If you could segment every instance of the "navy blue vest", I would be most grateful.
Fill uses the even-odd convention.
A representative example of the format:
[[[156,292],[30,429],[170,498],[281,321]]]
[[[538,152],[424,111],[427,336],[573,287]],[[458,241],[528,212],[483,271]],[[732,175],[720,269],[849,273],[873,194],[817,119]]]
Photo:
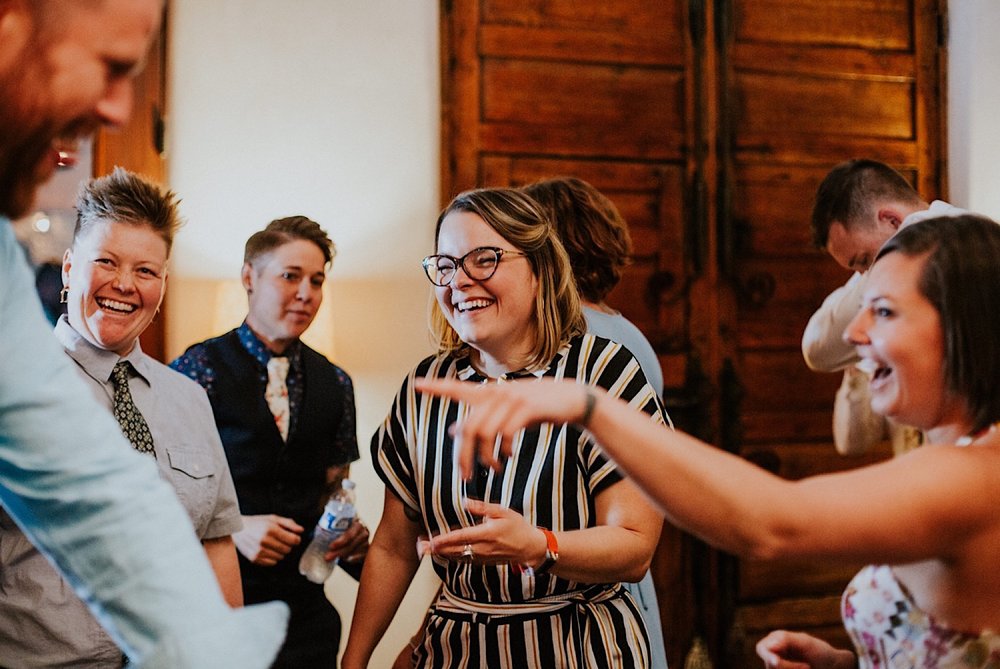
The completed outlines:
[[[337,451],[333,442],[347,405],[344,386],[338,382],[335,366],[319,353],[302,344],[303,380],[303,400],[287,442],[283,442],[264,397],[266,382],[261,380],[259,365],[239,341],[236,330],[202,343],[216,374],[210,399],[235,485],[242,515],[275,514],[292,518],[305,528],[304,541],[276,566],[266,570],[297,570],[298,559],[322,511],[327,469],[333,466],[348,464],[354,455]],[[245,574],[249,563],[240,559]]]

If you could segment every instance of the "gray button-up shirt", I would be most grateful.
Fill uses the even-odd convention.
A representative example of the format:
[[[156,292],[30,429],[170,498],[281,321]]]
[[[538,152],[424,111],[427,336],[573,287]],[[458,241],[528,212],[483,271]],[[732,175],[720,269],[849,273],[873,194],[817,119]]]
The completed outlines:
[[[114,388],[110,380],[112,369],[119,359],[129,360],[135,371],[128,384],[133,400],[147,422],[153,438],[156,463],[162,477],[171,484],[190,517],[198,539],[212,539],[231,535],[242,526],[235,490],[207,396],[199,385],[144,354],[138,344],[122,359],[115,353],[97,348],[75,331],[63,316],[57,324],[55,333],[97,401],[112,412]],[[121,652],[62,578],[3,512],[0,524],[0,666],[37,667],[121,667]]]
[[[289,611],[280,601],[233,610],[225,603],[214,575],[170,486],[162,481],[151,458],[134,452],[116,429],[116,422],[86,395],[86,386],[53,336],[38,300],[33,278],[7,218],[0,216],[0,501],[67,575],[74,589],[85,595],[106,624],[146,669],[195,669],[237,666],[246,669],[269,667],[283,638]]]

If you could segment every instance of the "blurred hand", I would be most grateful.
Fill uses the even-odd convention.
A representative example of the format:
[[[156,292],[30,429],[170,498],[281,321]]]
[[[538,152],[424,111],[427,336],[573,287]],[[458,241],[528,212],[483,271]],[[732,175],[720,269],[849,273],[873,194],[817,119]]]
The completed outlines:
[[[262,566],[273,566],[281,560],[296,546],[301,542],[301,535],[304,529],[292,519],[271,514],[261,515],[242,516],[244,526],[242,530],[234,534],[233,538],[237,548],[242,555],[253,563]]]
[[[368,552],[369,544],[369,529],[356,517],[345,532],[339,537],[330,543],[324,556],[325,561],[329,561],[338,558],[345,562],[357,562],[363,559]]]
[[[836,649],[826,642],[816,637],[804,633],[779,630],[772,632],[758,642],[755,651],[769,669],[856,669],[857,663],[855,655],[849,651]]]
[[[497,435],[501,436],[500,455],[511,456],[513,435],[519,430],[542,422],[569,423],[580,420],[585,412],[587,393],[600,397],[604,390],[572,381],[556,381],[548,379],[485,385],[448,379],[424,379],[416,379],[415,387],[418,392],[447,397],[467,403],[471,410],[468,416],[452,428],[462,474],[465,479],[471,478],[476,453],[481,462],[499,471],[503,467],[493,453]]]
[[[431,552],[442,557],[460,562],[465,560],[462,553],[467,544],[472,546],[474,554],[473,561],[478,564],[496,564],[512,562],[519,564],[537,564],[544,559],[547,544],[545,536],[538,528],[530,524],[521,514],[502,506],[477,500],[467,500],[466,507],[471,514],[484,518],[481,523],[441,534],[427,542]]]

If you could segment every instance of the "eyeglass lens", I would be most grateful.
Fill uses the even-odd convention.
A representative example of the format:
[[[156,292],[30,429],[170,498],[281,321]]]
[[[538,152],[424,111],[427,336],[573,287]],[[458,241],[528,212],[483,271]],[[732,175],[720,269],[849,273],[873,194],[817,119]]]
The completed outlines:
[[[457,259],[447,256],[440,255],[431,257],[432,262],[425,264],[429,277],[434,284],[444,286],[452,281],[459,265],[470,278],[477,280],[485,280],[490,278],[496,270],[500,256],[500,252],[492,248],[479,248],[471,251],[461,258]]]

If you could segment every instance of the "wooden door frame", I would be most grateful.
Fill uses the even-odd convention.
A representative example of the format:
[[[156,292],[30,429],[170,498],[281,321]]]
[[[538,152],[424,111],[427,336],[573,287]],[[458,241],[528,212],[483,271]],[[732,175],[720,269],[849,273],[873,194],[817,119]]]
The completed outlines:
[[[134,103],[130,120],[120,128],[102,128],[95,134],[92,158],[92,175],[97,176],[109,174],[117,165],[136,172],[162,185],[166,182],[165,150],[167,58],[169,1],[164,6],[160,33],[150,49],[144,70],[134,79]],[[165,362],[165,319],[159,312],[140,337],[140,344],[144,352],[156,359]],[[159,311],[165,313],[166,297]]]

